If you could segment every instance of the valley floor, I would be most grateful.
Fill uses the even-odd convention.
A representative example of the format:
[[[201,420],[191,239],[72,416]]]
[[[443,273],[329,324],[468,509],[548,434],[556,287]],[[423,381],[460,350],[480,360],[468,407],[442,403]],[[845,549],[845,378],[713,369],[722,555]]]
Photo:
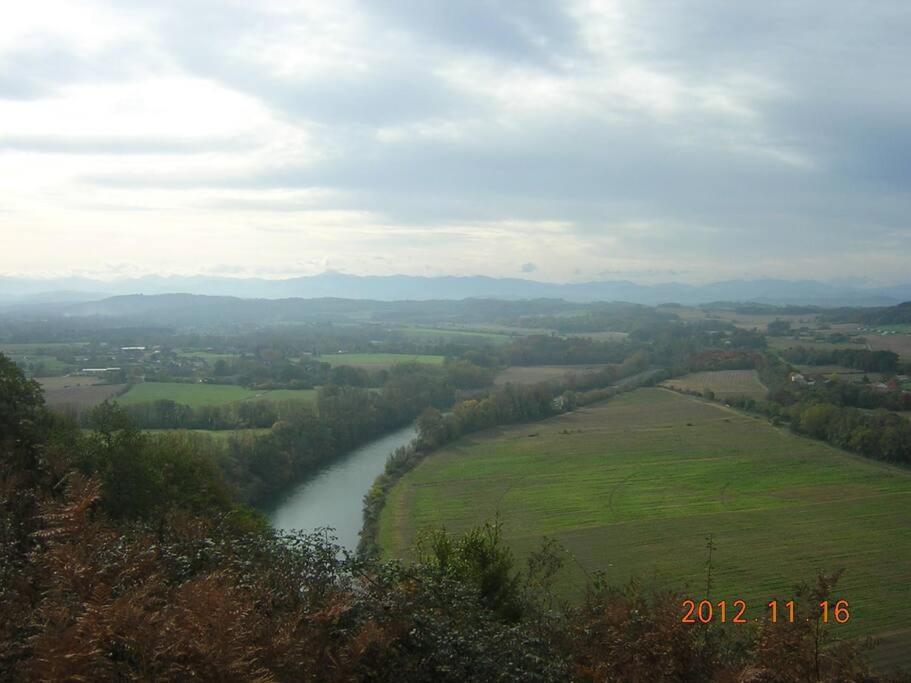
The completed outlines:
[[[911,598],[911,472],[855,456],[721,406],[659,388],[638,390],[609,401],[541,422],[491,430],[461,440],[426,459],[394,487],[381,517],[380,542],[387,556],[407,556],[420,529],[439,524],[456,533],[499,516],[508,542],[521,558],[537,547],[543,535],[556,538],[571,555],[564,567],[561,588],[566,596],[580,596],[593,572],[603,570],[611,582],[620,585],[634,576],[653,585],[680,588],[697,601],[704,597],[707,536],[714,538],[712,599],[745,599],[751,620],[762,616],[770,599],[792,595],[795,583],[814,580],[816,570],[846,570],[837,588],[850,602],[851,620],[841,628],[844,635],[888,634],[881,656],[911,666],[911,618],[906,610]]]

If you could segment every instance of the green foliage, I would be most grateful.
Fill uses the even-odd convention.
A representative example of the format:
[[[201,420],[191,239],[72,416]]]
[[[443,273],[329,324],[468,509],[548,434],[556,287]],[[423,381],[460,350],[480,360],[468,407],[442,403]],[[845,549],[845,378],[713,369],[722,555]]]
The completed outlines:
[[[503,541],[500,522],[496,521],[471,530],[455,538],[442,529],[431,530],[418,539],[418,564],[476,589],[480,602],[505,621],[515,622],[521,619],[523,608],[520,586],[521,577],[514,567],[515,562],[511,551]]]
[[[784,320],[775,320],[767,324],[767,334],[771,336],[785,336],[791,332],[791,322]]]
[[[782,350],[781,355],[787,360],[796,364],[819,365],[838,365],[870,372],[895,372],[899,366],[899,355],[891,351],[881,350],[875,351],[863,349],[817,349],[798,346]]]
[[[143,433],[134,426],[125,412],[116,405],[105,402],[93,411],[94,430],[85,438],[76,463],[85,474],[97,477],[102,485],[101,507],[114,518],[133,519],[160,518],[169,509],[176,508],[198,512],[218,510],[224,512],[232,510],[235,506],[217,461],[218,454],[211,441],[186,434],[163,434],[152,436]]]

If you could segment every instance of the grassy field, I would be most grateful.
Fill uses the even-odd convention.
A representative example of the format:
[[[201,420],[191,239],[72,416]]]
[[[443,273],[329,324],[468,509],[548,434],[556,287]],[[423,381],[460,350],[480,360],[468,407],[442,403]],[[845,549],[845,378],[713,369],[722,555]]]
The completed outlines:
[[[710,389],[719,397],[727,398],[748,397],[759,399],[765,397],[768,389],[760,382],[757,372],[753,370],[723,370],[691,373],[679,378],[670,379],[662,384],[678,389],[701,392],[706,388]]]
[[[582,374],[595,372],[607,366],[605,365],[593,364],[595,365],[553,365],[531,366],[516,366],[510,367],[498,374],[495,380],[496,384],[501,386],[509,383],[518,384],[532,384],[552,380],[559,380],[569,373]]]
[[[857,457],[714,404],[656,388],[641,389],[602,404],[540,422],[489,431],[462,440],[427,459],[394,487],[380,521],[380,542],[387,556],[405,556],[419,529],[436,524],[458,532],[500,515],[506,538],[521,559],[538,545],[543,534],[556,538],[571,554],[560,583],[565,594],[579,596],[591,572],[604,569],[610,581],[621,584],[634,576],[654,585],[678,587],[697,600],[704,596],[706,536],[714,536],[713,599],[746,599],[751,619],[759,617],[769,599],[789,595],[797,582],[814,578],[816,570],[846,569],[838,590],[850,600],[852,619],[841,628],[844,635],[888,633],[883,658],[911,664],[911,622],[905,609],[911,597],[911,472]]]
[[[123,395],[117,398],[119,404],[126,405],[147,402],[163,399],[167,399],[194,407],[200,407],[210,405],[221,405],[242,400],[266,399],[271,400],[313,400],[316,390],[283,390],[265,391],[253,390],[234,385],[222,385],[195,383],[146,382],[134,385]]]
[[[333,366],[345,365],[368,368],[382,368],[389,367],[395,364],[416,362],[437,365],[441,365],[444,360],[444,356],[434,355],[426,355],[383,353],[341,353],[339,354],[325,354],[318,357],[318,361],[329,363]]]

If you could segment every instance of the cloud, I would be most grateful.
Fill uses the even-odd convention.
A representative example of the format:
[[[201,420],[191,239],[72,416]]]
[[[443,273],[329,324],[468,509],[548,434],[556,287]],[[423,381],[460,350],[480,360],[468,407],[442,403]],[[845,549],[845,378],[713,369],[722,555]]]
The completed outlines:
[[[537,266],[531,262],[525,262],[521,267],[521,272],[526,273],[532,273],[538,270]]]
[[[350,270],[450,272],[454,268],[502,276],[515,269],[499,257],[508,252],[546,278],[596,277],[604,271],[640,278],[710,279],[715,275],[788,275],[799,254],[803,276],[906,278],[911,177],[911,91],[901,87],[910,55],[911,14],[902,3],[851,4],[770,2],[746,4],[712,0],[683,4],[541,0],[519,3],[478,0],[442,4],[407,0],[235,3],[207,0],[122,3],[97,1],[76,10],[23,7],[0,28],[0,171],[5,179],[0,202],[8,213],[0,230],[22,230],[35,238],[22,246],[32,262],[63,260],[49,248],[79,229],[82,245],[99,244],[109,262],[135,257],[109,231],[126,221],[172,244],[145,250],[149,269],[168,269],[206,240],[214,264],[291,268],[294,249]],[[95,266],[89,249],[74,248],[65,256]],[[11,269],[14,256],[0,257],[0,269]]]
[[[143,137],[138,136],[132,137],[69,136],[47,135],[21,135],[0,137],[0,152],[7,151],[55,154],[145,155],[197,154],[202,153],[249,150],[257,146],[253,140],[228,137],[217,138]]]

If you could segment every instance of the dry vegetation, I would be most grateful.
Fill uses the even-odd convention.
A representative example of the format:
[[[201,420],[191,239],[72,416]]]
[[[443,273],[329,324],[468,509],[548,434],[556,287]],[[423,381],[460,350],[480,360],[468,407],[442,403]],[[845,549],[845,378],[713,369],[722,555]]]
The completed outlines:
[[[880,350],[892,351],[899,354],[900,358],[904,361],[911,360],[911,334],[893,334],[889,335],[869,334],[866,337],[869,348],[875,351]]]
[[[90,408],[108,399],[114,398],[124,392],[128,385],[123,384],[101,384],[99,378],[63,376],[59,377],[41,378],[40,383],[44,392],[46,403],[51,407],[74,406],[78,408]]]

